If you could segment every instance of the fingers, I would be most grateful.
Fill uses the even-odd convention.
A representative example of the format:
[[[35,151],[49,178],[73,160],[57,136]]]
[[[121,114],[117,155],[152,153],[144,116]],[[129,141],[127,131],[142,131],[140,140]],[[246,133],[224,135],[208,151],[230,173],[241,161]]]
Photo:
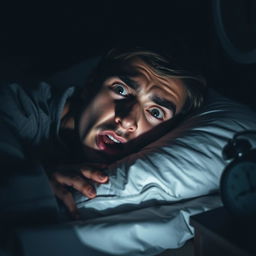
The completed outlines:
[[[81,169],[81,172],[83,176],[89,179],[99,183],[104,183],[108,182],[108,176],[104,173],[100,171],[91,170],[86,168],[85,169]]]
[[[96,196],[96,192],[93,186],[91,185],[85,180],[81,177],[77,176],[73,178],[73,182],[72,186],[77,190],[79,191],[86,196],[90,198],[94,198]]]
[[[70,186],[77,190],[87,197],[89,198],[93,198],[96,196],[96,192],[94,188],[94,187],[81,177],[79,176],[75,176],[71,177],[58,172],[57,171],[54,175],[54,179],[60,184]]]
[[[57,170],[57,172],[69,171],[69,172],[73,170],[76,172],[78,171],[86,178],[98,183],[104,183],[108,182],[108,176],[102,171],[99,170],[106,169],[107,167],[107,165],[101,164],[97,164],[93,163],[95,164],[80,165],[78,164],[74,165],[60,166]]]
[[[58,171],[51,174],[51,184],[56,197],[60,199],[64,204],[68,210],[71,214],[73,218],[78,219],[79,217],[78,210],[71,192],[70,193],[64,186],[69,186],[74,188],[88,198],[92,198],[96,197],[96,191],[94,187],[85,179],[79,175],[73,176],[68,175],[67,172],[62,172]],[[108,180],[108,176],[103,173],[104,172],[94,170],[90,170],[86,168],[80,168],[80,173],[86,178],[92,181],[100,183],[106,183]]]

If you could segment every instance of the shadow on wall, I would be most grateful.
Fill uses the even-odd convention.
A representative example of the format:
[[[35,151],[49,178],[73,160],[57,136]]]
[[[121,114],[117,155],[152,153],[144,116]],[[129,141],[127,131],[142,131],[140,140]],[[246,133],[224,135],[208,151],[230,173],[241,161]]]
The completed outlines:
[[[239,101],[249,105],[256,109],[255,97],[256,95],[256,78],[255,74],[256,70],[256,20],[255,16],[256,10],[256,2],[248,0],[240,1],[241,0],[229,1],[214,0],[211,7],[212,13],[211,17],[212,33],[210,43],[210,53],[209,57],[210,63],[208,67],[208,76],[210,79],[212,86],[216,88],[222,93]]]
[[[208,30],[208,1],[200,0],[183,0],[165,1],[160,4],[149,1],[113,1],[94,1],[86,2],[83,6],[67,5],[50,6],[37,4],[28,8],[22,3],[15,8],[11,5],[0,9],[0,22],[5,25],[1,27],[0,64],[1,80],[14,80],[31,78],[44,78],[89,58],[101,55],[114,46],[122,44],[126,45],[133,44],[154,46],[163,49],[170,49],[176,41],[197,52],[196,56],[200,56],[205,52]]]

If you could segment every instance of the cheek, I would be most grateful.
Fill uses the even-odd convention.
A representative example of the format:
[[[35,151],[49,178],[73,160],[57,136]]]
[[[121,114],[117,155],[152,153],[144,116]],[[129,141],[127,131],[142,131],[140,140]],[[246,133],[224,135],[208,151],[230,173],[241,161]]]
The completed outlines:
[[[101,114],[103,112],[108,109],[113,105],[113,101],[109,94],[109,92],[105,89],[104,88],[92,102],[88,109],[88,113],[89,112],[91,116],[97,116]]]
[[[96,147],[95,140],[96,137],[98,132],[104,124],[111,122],[111,120],[113,120],[114,113],[114,109],[113,104],[93,104],[95,105],[90,107],[92,108],[87,109],[87,114],[86,118],[84,115],[84,124],[80,126],[80,136],[82,143],[89,147],[97,149]]]
[[[144,115],[142,116],[141,117],[138,122],[137,134],[136,137],[145,133],[149,131],[154,127],[156,126],[152,124],[146,119],[146,117]]]
[[[102,92],[102,93],[99,94],[92,102],[90,106],[91,109],[96,110],[98,109],[96,108],[102,107],[107,104],[110,100],[110,99],[107,93]]]
[[[111,109],[113,109],[113,104],[111,99],[106,94],[102,93],[96,97],[89,106],[86,107],[83,112],[80,118],[79,125],[80,135],[84,135],[81,137],[83,137],[99,122],[108,114],[105,113],[111,112]]]
[[[112,100],[110,99],[106,100],[100,100],[95,102],[87,111],[88,115],[87,116],[87,120],[84,121],[91,125],[90,126],[89,130],[87,131],[88,133],[92,130],[93,130],[99,126],[104,123],[109,122],[114,119],[115,113],[115,106]]]
[[[97,99],[89,110],[91,118],[91,119],[95,121],[95,123],[100,123],[104,122],[114,116],[115,108],[114,102],[113,102],[112,98],[108,97],[101,98]]]

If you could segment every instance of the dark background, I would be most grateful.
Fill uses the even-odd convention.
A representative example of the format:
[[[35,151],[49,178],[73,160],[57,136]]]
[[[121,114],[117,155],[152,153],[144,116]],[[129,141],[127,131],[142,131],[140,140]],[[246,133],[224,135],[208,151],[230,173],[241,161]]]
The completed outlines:
[[[27,5],[22,1],[18,3],[14,2],[7,5],[2,5],[0,9],[0,38],[1,42],[0,49],[0,79],[2,83],[22,80],[30,78],[44,79],[55,73],[82,61],[87,58],[102,55],[110,48],[121,45],[132,46],[138,45],[157,49],[170,51],[181,59],[189,61],[190,65],[199,69],[207,79],[210,86],[215,88],[224,94],[248,104],[253,105],[255,100],[255,65],[245,65],[237,64],[228,57],[223,50],[218,39],[214,28],[210,0],[128,1],[109,1],[84,1],[83,5],[67,4],[62,3],[49,5],[36,3]],[[230,4],[228,8],[232,8],[232,0]]]

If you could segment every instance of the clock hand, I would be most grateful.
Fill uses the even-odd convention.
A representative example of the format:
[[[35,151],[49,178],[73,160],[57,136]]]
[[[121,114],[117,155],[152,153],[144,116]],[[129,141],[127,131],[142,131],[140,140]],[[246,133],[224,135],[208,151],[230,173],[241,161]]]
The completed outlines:
[[[248,189],[250,190],[246,190],[241,192],[236,195],[236,199],[240,199],[238,198],[242,197],[250,192],[252,190]]]

